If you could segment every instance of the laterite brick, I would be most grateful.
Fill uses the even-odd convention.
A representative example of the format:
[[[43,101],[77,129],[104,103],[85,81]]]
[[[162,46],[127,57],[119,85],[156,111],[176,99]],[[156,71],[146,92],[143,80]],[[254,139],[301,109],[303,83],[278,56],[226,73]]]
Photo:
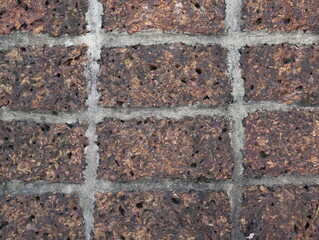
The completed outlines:
[[[97,129],[100,158],[100,163],[98,173],[98,178],[110,180],[134,180],[145,177],[161,178],[198,179],[196,178],[213,179],[225,179],[231,176],[233,167],[229,133],[230,129],[229,122],[224,118],[215,118],[201,116],[194,118],[187,117],[179,120],[169,119],[157,119],[153,118],[125,120],[106,119],[103,123],[98,124]]]
[[[229,200],[226,194],[222,192],[196,192],[193,190],[188,193],[174,192],[130,192],[108,193],[104,194],[100,193],[96,195],[95,212],[95,239],[145,239],[149,240],[154,239],[222,239],[231,240],[230,205]]]
[[[265,174],[275,176],[286,173],[311,174],[319,174],[319,157],[318,153],[319,145],[319,111],[297,110],[286,112],[259,112],[249,115],[244,121],[246,139],[244,157],[245,175],[252,176],[261,176]]]
[[[45,180],[51,182],[80,182],[83,178],[83,171],[85,167],[84,149],[88,144],[85,135],[86,127],[74,124],[43,124],[23,122],[6,122],[0,121],[0,180],[10,180],[15,179],[27,181],[34,180]]]

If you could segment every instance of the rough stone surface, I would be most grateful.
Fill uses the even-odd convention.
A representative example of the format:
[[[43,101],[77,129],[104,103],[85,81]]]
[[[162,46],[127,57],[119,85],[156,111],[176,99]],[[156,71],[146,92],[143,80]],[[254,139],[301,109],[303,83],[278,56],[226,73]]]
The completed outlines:
[[[298,30],[318,32],[319,30],[319,5],[318,1],[314,0],[292,0],[288,1],[282,0],[277,1],[261,0],[244,0],[242,13],[243,19],[243,29],[248,30],[289,31],[294,31]]]
[[[297,110],[289,112],[272,112],[254,113],[247,117],[244,122],[246,139],[244,158],[245,175],[260,176],[264,174],[271,175],[277,175],[285,173],[314,174],[319,174],[319,156],[318,152],[319,146],[319,111],[314,111]]]
[[[100,72],[100,84],[99,89],[102,95],[99,103],[105,106],[117,106],[126,105],[135,107],[140,106],[172,106],[193,104],[197,103],[217,105],[230,102],[231,98],[231,85],[226,76],[227,62],[226,64],[227,51],[219,46],[189,46],[181,44],[169,44],[158,46],[136,46],[125,48],[115,48],[111,49],[105,48],[102,51],[102,56]]]
[[[42,195],[28,196],[21,195],[15,196],[5,195],[0,197],[0,239],[14,240],[31,239],[84,239],[83,228],[83,220],[79,203],[78,198],[69,195],[55,194],[46,194]]]
[[[17,31],[29,31],[35,34],[40,33],[45,33],[55,37],[60,36],[65,34],[74,35],[82,34],[86,32],[85,13],[87,12],[88,4],[86,0],[62,0],[58,1],[54,0],[5,0],[0,2],[0,35],[11,34]]]
[[[231,176],[233,166],[232,161],[229,133],[229,122],[223,118],[218,118],[214,119],[209,117],[200,116],[195,118],[185,118],[181,120],[177,120],[167,119],[157,120],[153,118],[126,120],[128,121],[109,119],[102,123],[98,124],[97,129],[99,137],[98,141],[100,157],[100,164],[98,172],[98,178],[114,180],[134,180],[144,177],[164,178],[168,177],[173,178],[191,178],[224,179]]]
[[[85,166],[84,153],[84,149],[87,144],[87,140],[84,136],[85,132],[85,126],[65,124],[42,124],[22,122],[4,122],[0,121],[0,180],[7,180],[16,179],[28,181],[29,180],[44,180],[52,182],[78,182],[82,180]]]
[[[131,0],[125,1],[109,0],[101,0],[101,2],[104,6],[103,28],[107,31],[117,30],[118,31],[126,31],[130,34],[144,30],[151,29],[160,29],[164,31],[175,31],[185,33],[196,33],[211,34],[223,32],[225,13],[225,0],[203,0],[199,1],[189,0],[172,0],[174,1],[160,0],[156,1],[152,0]]]
[[[243,206],[241,214],[241,221],[244,233],[247,237],[251,233],[255,234],[253,239],[260,240],[287,239],[297,240],[302,239],[310,240],[319,239],[319,220],[318,216],[319,196],[319,190],[318,186],[299,186],[288,185],[284,186],[271,187],[257,186],[248,187],[244,193]]]
[[[3,52],[0,51],[0,107],[6,106],[13,110],[21,110],[26,111],[30,110],[65,111],[84,109],[87,96],[86,87],[86,82],[84,72],[85,65],[87,60],[85,56],[87,48],[86,46],[74,47],[70,47],[66,48],[61,46],[47,47],[48,46],[40,47],[15,48],[9,51]]]
[[[245,80],[245,87],[246,93],[245,100],[254,100],[258,101],[273,100],[289,103],[299,103],[312,105],[319,104],[319,71],[317,66],[319,62],[319,47],[316,45],[307,45],[301,46],[283,44],[279,45],[262,45],[247,47],[241,50],[241,62],[242,73]]]
[[[227,195],[221,192],[200,192],[190,191],[190,193],[170,192],[121,192],[114,194],[96,194],[95,228],[95,239],[99,240],[104,239],[136,239],[138,240],[145,239],[149,240],[154,239],[212,239],[216,240],[219,239],[231,240],[230,205]]]

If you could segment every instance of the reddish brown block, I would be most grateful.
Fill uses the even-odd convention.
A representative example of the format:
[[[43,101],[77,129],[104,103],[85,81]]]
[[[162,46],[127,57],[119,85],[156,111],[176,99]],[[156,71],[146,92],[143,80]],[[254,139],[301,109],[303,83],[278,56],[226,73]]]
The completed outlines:
[[[135,107],[140,106],[178,106],[198,103],[203,104],[218,105],[231,102],[231,86],[230,82],[226,76],[227,66],[227,51],[219,46],[189,46],[182,44],[168,44],[157,46],[137,46],[125,48],[114,48],[110,49],[106,48],[102,50],[100,74],[100,81],[99,90],[101,94],[100,104],[104,105],[105,107],[126,105]]]
[[[220,239],[231,240],[230,205],[227,195],[222,192],[200,192],[190,191],[189,193],[171,192],[122,192],[114,194],[96,194],[95,224],[95,234],[94,239],[144,239],[148,240],[155,239]]]
[[[272,100],[284,102],[288,103],[319,104],[319,71],[317,66],[319,62],[319,46],[315,45],[306,45],[300,46],[283,44],[281,45],[261,45],[250,47],[246,47],[241,50],[241,58],[240,62],[245,83],[245,87],[246,93],[245,100],[265,101]]]
[[[86,32],[85,14],[88,8],[88,4],[86,0],[63,0],[59,1],[53,0],[5,0],[0,2],[0,35],[7,34],[12,34],[17,31],[29,31],[35,34],[40,33],[45,33],[51,36],[60,36],[65,34],[74,35],[82,34]]]
[[[16,179],[28,181],[31,180],[44,180],[52,182],[80,182],[83,178],[83,171],[85,167],[84,150],[88,140],[84,137],[85,131],[85,126],[66,124],[42,124],[22,122],[4,122],[0,121],[0,180],[7,180]]]
[[[278,176],[277,175],[285,173],[314,174],[319,174],[319,156],[318,152],[319,146],[319,111],[309,111],[297,110],[289,112],[259,112],[252,114],[246,118],[244,122],[246,138],[246,143],[244,155],[244,159],[245,175],[256,176],[260,176],[265,174]]]
[[[15,110],[21,110],[25,111],[32,110],[68,111],[73,110],[84,109],[87,96],[85,75],[84,74],[85,65],[87,61],[85,55],[87,50],[87,46],[71,47],[66,48],[62,46],[47,47],[47,46],[42,47],[38,47],[17,48],[4,52],[0,52],[0,107],[5,106]]]
[[[104,7],[103,28],[107,31],[111,31],[116,30],[120,32],[126,31],[130,34],[144,30],[151,29],[159,29],[165,31],[175,31],[185,33],[196,33],[211,34],[223,32],[225,13],[225,0],[203,0],[199,1],[187,0],[175,0],[171,1],[161,0],[156,1],[150,0],[139,1],[139,0],[118,1],[114,0],[100,0]]]
[[[243,17],[243,29],[250,31],[250,30],[287,31],[294,31],[298,30],[318,32],[319,30],[319,5],[318,1],[314,0],[292,0],[288,1],[284,0],[271,1],[267,0],[244,0],[242,13]]]
[[[318,186],[298,186],[288,185],[286,186],[267,187],[261,186],[254,186],[247,188],[244,194],[243,205],[241,215],[241,222],[243,230],[246,236],[249,236],[249,234],[254,233],[254,239],[272,240],[275,239],[291,239],[295,240],[304,239],[310,240],[315,239],[319,239],[319,234],[318,230],[319,226],[318,210],[319,202],[319,190]]]
[[[70,195],[54,194],[43,194],[45,195],[26,196],[22,195],[14,196],[6,195],[0,197],[0,239],[16,240],[29,239],[84,239],[84,225],[78,198]]]
[[[230,146],[229,129],[229,122],[223,118],[218,118],[214,119],[209,117],[200,116],[195,118],[186,118],[179,120],[168,119],[158,120],[153,118],[128,120],[124,121],[111,119],[97,125],[99,151],[100,155],[100,164],[97,177],[112,180],[134,180],[145,177],[164,178],[168,177],[173,178],[196,178],[219,179],[225,179],[231,176],[233,166],[232,161],[232,151]]]

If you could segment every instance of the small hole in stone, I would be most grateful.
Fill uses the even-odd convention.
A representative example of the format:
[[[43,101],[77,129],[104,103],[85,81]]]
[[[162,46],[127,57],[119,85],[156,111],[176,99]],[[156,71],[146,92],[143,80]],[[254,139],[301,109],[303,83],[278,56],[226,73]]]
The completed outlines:
[[[204,100],[209,100],[210,99],[209,96],[206,95],[203,99]]]
[[[142,208],[143,207],[143,203],[141,202],[139,203],[137,203],[136,206],[138,208]]]
[[[294,89],[298,90],[296,91],[302,91],[303,90],[303,86],[300,86]]]
[[[175,66],[177,68],[181,67],[179,66],[181,65],[176,63]]]
[[[283,23],[284,21],[284,24],[288,25],[291,21],[291,19],[289,17],[288,19],[284,19]]]
[[[196,168],[197,166],[197,164],[196,163],[192,163],[190,166],[193,168]]]
[[[196,3],[194,4],[197,9],[200,9],[201,5],[200,7],[200,4]]]
[[[126,215],[125,214],[125,210],[120,206],[119,205],[119,210],[122,216]]]
[[[198,74],[202,74],[202,69],[200,68],[196,68],[195,70]]]
[[[266,158],[270,155],[268,154],[267,154],[263,151],[261,151],[260,154],[261,158]]]
[[[307,230],[310,226],[309,222],[307,222],[305,226],[305,230]]]
[[[70,158],[71,160],[72,154],[70,151],[67,156],[68,156],[69,160]]]
[[[260,25],[262,22],[262,18],[258,18],[255,22],[255,25]]]
[[[150,64],[148,66],[151,71],[153,71],[157,69],[158,68],[154,65]]]
[[[171,200],[173,203],[178,205],[179,203],[180,205],[180,199],[176,198],[171,198]]]
[[[252,90],[254,90],[254,85],[251,85],[250,88]]]

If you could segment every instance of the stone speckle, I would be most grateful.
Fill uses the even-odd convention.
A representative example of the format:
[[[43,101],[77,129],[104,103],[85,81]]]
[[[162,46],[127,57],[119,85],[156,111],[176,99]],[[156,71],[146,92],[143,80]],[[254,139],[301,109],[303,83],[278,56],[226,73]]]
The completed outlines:
[[[100,74],[100,81],[99,90],[101,94],[100,104],[106,107],[113,106],[120,106],[125,105],[134,107],[147,106],[180,106],[199,103],[204,104],[218,105],[231,102],[231,85],[226,75],[227,65],[226,61],[227,51],[219,46],[189,46],[182,44],[167,44],[156,46],[136,46],[125,48],[115,48],[111,49],[105,48],[102,50]]]
[[[230,205],[227,195],[222,192],[200,192],[190,191],[190,193],[168,192],[121,192],[114,194],[109,193],[96,195],[95,225],[95,239],[145,239],[149,240],[154,239],[202,239],[206,240],[213,239],[231,240]]]
[[[158,120],[152,118],[127,120],[127,121],[108,119],[104,122],[97,125],[97,130],[99,137],[98,141],[100,156],[100,164],[97,177],[110,180],[134,180],[145,177],[164,178],[180,178],[184,179],[191,178],[225,179],[231,176],[233,166],[232,161],[229,133],[229,122],[223,118],[213,118],[200,116],[195,118],[185,118],[181,120],[166,119]]]
[[[289,112],[259,112],[249,115],[244,121],[246,140],[244,158],[245,175],[254,176],[271,175],[275,176],[286,173],[315,174],[319,174],[319,157],[318,153],[319,145],[319,111],[314,111],[297,110]]]
[[[155,1],[151,0],[130,0],[126,1],[108,0],[100,0],[104,7],[103,28],[107,31],[111,31],[116,30],[121,32],[126,30],[130,34],[144,30],[151,29],[160,29],[164,31],[176,31],[184,33],[200,33],[207,34],[222,33],[223,31],[225,15],[225,0],[203,0],[199,1],[189,0],[174,0],[170,1],[164,0],[159,0]]]
[[[85,126],[66,124],[42,124],[22,122],[4,122],[0,121],[0,180],[6,180],[17,179],[26,181],[33,180],[45,180],[51,182],[80,182],[83,177],[83,171],[85,167],[84,149],[87,144],[87,140],[84,136],[85,132]]]

